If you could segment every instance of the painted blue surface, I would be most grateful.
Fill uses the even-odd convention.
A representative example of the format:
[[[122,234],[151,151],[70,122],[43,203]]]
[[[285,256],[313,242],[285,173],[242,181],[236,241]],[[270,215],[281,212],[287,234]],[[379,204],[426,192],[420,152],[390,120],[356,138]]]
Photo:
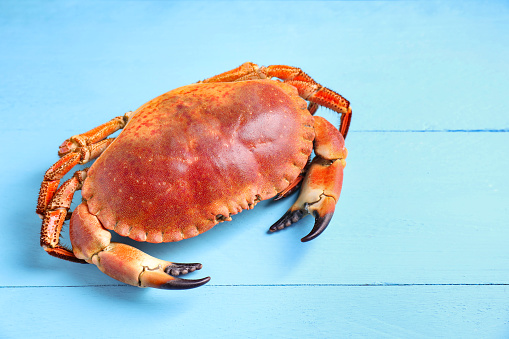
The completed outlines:
[[[0,1],[0,156],[0,231],[0,338],[48,337],[61,338],[177,336],[182,337],[302,337],[509,338],[509,150],[509,6],[504,1],[455,3],[445,2],[164,2],[160,1],[56,2]],[[173,244],[136,244],[154,256],[178,262],[203,262],[204,268],[191,277],[212,276],[210,284],[191,291],[160,291],[127,287],[104,275],[94,267],[65,262],[46,255],[39,245],[40,219],[33,213],[43,172],[57,159],[56,149],[65,138],[87,130],[129,110],[133,110],[156,95],[236,67],[247,60],[263,65],[286,64],[301,67],[319,82],[345,95],[352,103],[354,115],[347,144],[349,150],[343,192],[331,225],[320,237],[304,245],[298,240],[312,228],[311,218],[277,234],[267,234],[265,230],[287,210],[295,196],[279,203],[265,202],[200,236]],[[323,109],[321,114],[337,124],[337,116]]]

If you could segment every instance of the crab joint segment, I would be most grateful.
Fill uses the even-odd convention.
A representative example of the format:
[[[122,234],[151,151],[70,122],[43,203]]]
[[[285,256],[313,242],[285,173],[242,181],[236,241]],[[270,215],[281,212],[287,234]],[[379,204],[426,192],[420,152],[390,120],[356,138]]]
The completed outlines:
[[[132,116],[134,112],[128,112],[123,116],[119,116],[114,118],[106,123],[96,127],[89,131],[78,135],[73,136],[63,142],[59,149],[58,156],[62,156],[69,153],[77,151],[80,148],[86,147],[96,143],[102,140],[120,129],[124,128]]]
[[[308,214],[312,214],[315,218],[315,223],[311,232],[305,237],[300,240],[304,242],[314,239],[323,232],[328,225],[332,217],[335,210],[335,205],[339,198],[342,186],[343,174],[347,152],[344,146],[344,139],[337,129],[327,121],[320,117],[315,117],[315,129],[316,135],[314,148],[316,155],[311,164],[306,174],[298,199],[286,213],[275,223],[268,229],[272,232],[282,229],[298,221]]]
[[[158,259],[147,254],[131,246],[121,243],[111,242],[111,233],[103,228],[96,216],[89,213],[87,205],[83,203],[76,208],[71,219],[70,235],[76,257],[94,264],[104,273],[115,279],[130,285],[141,287],[150,287],[164,289],[186,289],[198,287],[208,282],[210,277],[194,280],[182,279],[174,276],[188,273],[201,268],[201,264],[196,263],[188,264],[180,264]]]

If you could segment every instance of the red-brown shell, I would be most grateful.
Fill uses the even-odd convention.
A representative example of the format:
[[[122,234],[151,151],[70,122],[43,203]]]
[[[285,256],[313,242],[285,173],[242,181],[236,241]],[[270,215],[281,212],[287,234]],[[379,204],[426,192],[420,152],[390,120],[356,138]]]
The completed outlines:
[[[104,227],[139,241],[160,242],[176,241],[203,233],[225,218],[254,206],[258,201],[270,198],[293,182],[305,165],[312,150],[314,136],[313,119],[306,108],[306,102],[299,97],[294,87],[273,80],[258,80],[233,83],[195,84],[175,89],[148,102],[136,111],[135,115],[117,138],[90,168],[82,193],[91,213],[97,216]]]

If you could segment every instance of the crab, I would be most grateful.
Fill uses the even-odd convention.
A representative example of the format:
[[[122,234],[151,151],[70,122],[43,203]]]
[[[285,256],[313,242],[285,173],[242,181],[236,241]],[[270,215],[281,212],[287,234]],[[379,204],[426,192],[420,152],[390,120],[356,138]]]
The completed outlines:
[[[315,219],[313,230],[301,241],[309,241],[323,232],[331,220],[341,191],[347,151],[344,140],[347,134],[352,114],[349,102],[339,94],[317,83],[299,68],[282,65],[261,66],[248,62],[239,67],[199,82],[172,90],[149,101],[135,111],[116,118],[85,133],[69,137],[59,148],[60,159],[46,171],[41,185],[36,212],[42,219],[40,244],[50,255],[73,262],[94,264],[104,273],[117,280],[134,286],[167,289],[184,289],[198,287],[208,282],[210,277],[199,279],[184,279],[179,276],[202,268],[200,263],[178,263],[157,259],[129,245],[111,241],[111,231],[138,241],[156,243],[181,241],[201,234],[245,209],[251,209],[260,201],[272,198],[281,199],[300,189],[299,197],[286,213],[269,228],[273,232],[289,226],[310,213]],[[324,118],[313,115],[320,105],[341,114],[339,130]],[[69,219],[70,249],[61,243],[60,236],[64,221]],[[92,166],[77,171],[60,186],[60,181],[74,166],[94,160]],[[70,208],[74,193],[82,189],[82,202],[71,213]],[[123,130],[114,138],[109,136],[119,130]]]

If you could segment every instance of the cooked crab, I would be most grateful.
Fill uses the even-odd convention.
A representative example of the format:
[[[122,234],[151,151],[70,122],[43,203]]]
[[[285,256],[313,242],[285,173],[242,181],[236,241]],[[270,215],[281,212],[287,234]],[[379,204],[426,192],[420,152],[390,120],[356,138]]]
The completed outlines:
[[[313,229],[302,241],[312,240],[328,226],[340,194],[347,151],[344,145],[351,117],[350,103],[340,95],[316,82],[299,68],[279,65],[263,67],[248,62],[235,69],[202,81],[167,92],[148,102],[133,112],[129,112],[87,132],[67,139],[59,148],[60,159],[45,174],[39,196],[37,212],[42,218],[41,245],[50,255],[75,262],[95,264],[101,271],[118,280],[135,286],[174,289],[192,288],[205,284],[210,278],[190,280],[177,277],[200,268],[201,264],[182,264],[157,259],[131,246],[111,241],[111,231],[135,240],[156,243],[177,241],[196,236],[245,209],[251,209],[261,200],[284,197],[301,187],[299,197],[286,214],[269,228],[273,232],[296,222],[309,213],[316,218]],[[65,220],[71,215],[69,210],[74,193],[81,188],[83,200],[70,217],[70,237],[72,250],[60,244],[60,233]],[[323,118],[313,115],[320,105],[341,113],[340,130]],[[72,177],[59,187],[60,180],[76,165],[86,163],[97,158],[91,167],[76,171]],[[115,138],[106,138],[121,129],[121,133]],[[316,156],[311,160],[312,150]]]

